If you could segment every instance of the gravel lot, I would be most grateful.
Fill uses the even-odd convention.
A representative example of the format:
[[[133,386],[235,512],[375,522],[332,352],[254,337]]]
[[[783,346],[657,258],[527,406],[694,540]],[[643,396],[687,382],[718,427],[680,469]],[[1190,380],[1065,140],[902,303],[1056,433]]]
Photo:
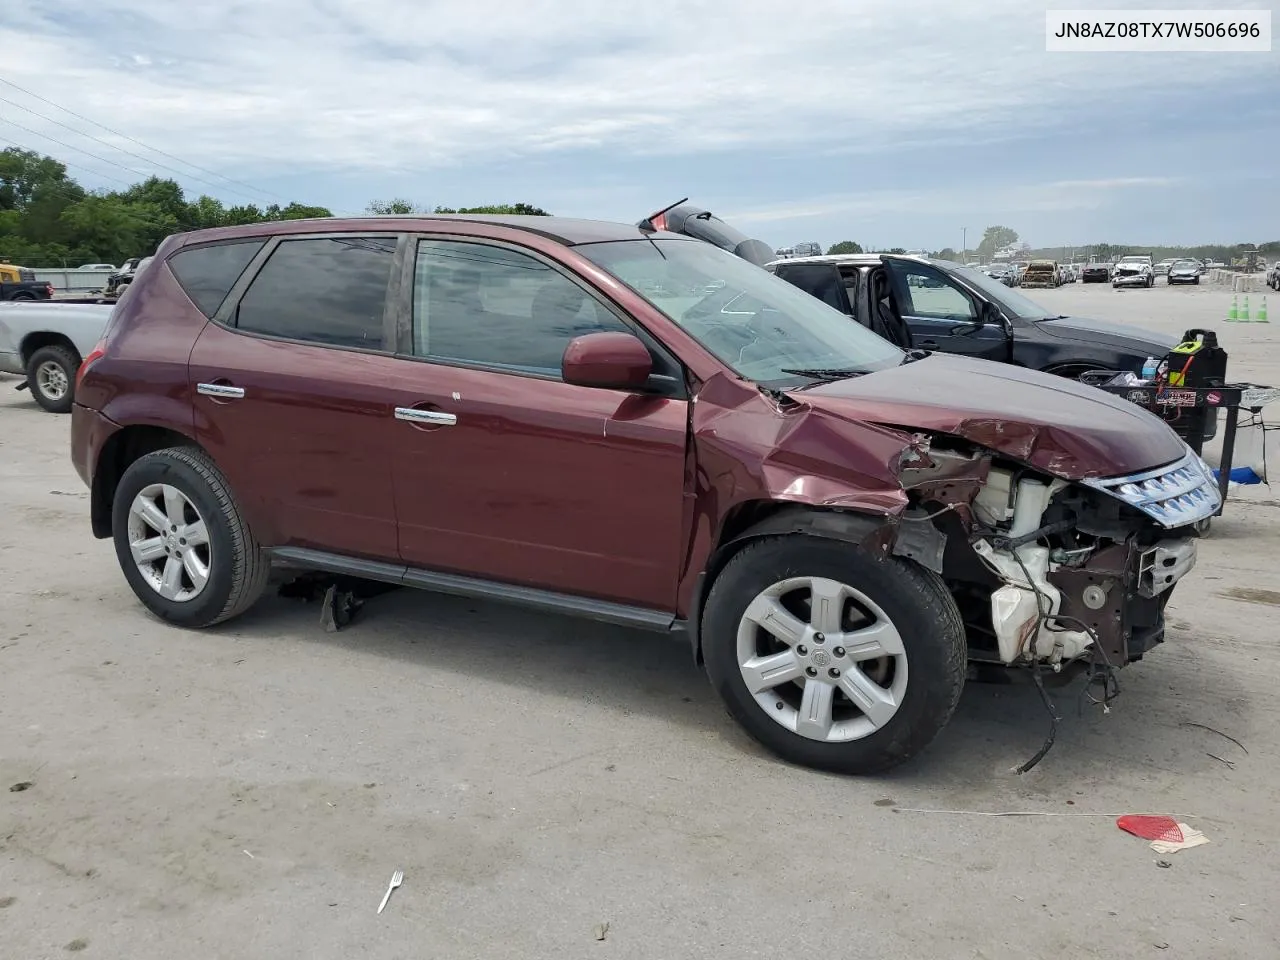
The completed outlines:
[[[1032,958],[1273,957],[1280,924],[1274,905],[1280,740],[1275,618],[1280,597],[1280,501],[1264,487],[1244,492],[1202,544],[1200,566],[1175,593],[1169,642],[1121,676],[1124,692],[1107,717],[1062,693],[1058,745],[1029,776],[1010,772],[1040,746],[1048,721],[1032,688],[970,685],[949,729],[921,759],[882,779],[846,780],[787,767],[762,754],[728,720],[682,645],[646,635],[404,590],[375,599],[346,631],[325,634],[315,608],[272,596],[236,623],[200,634],[168,628],[144,614],[121,579],[110,543],[89,536],[87,497],[67,458],[68,419],[45,414],[0,375],[0,574],[0,957],[27,960],[77,953],[105,958],[694,957]],[[1216,325],[1236,376],[1280,384],[1280,356],[1272,326],[1222,324],[1230,294],[1205,287],[1122,291],[1081,285],[1030,294],[1051,308],[1171,330]],[[1126,811],[1189,814],[1213,843],[1162,859],[1109,818]],[[911,810],[1034,811],[1052,816],[998,818]],[[395,868],[405,879],[381,917],[374,911]]]

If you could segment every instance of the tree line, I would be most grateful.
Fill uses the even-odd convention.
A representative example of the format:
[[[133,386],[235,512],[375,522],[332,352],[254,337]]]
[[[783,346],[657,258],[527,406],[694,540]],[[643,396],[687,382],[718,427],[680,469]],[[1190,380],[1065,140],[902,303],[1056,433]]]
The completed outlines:
[[[1280,239],[1263,243],[1207,244],[1188,246],[1098,243],[1071,246],[1066,245],[1038,248],[1025,247],[1020,255],[1025,258],[1063,259],[1074,255],[1077,259],[1088,258],[1100,261],[1111,261],[1128,254],[1149,254],[1156,260],[1175,258],[1213,259],[1229,264],[1254,252],[1269,260],[1280,258]],[[988,262],[1000,250],[1017,245],[1020,238],[1016,230],[1002,225],[986,227],[977,246],[959,253],[950,247],[928,253],[934,258],[962,262],[977,260]],[[862,253],[864,248],[855,241],[845,240],[831,245],[827,251],[828,255]],[[867,252],[904,253],[903,247]]]
[[[0,150],[0,260],[35,268],[73,267],[98,261],[120,265],[125,259],[152,254],[164,238],[174,233],[213,227],[331,216],[329,208],[295,202],[262,207],[252,204],[230,206],[206,194],[189,200],[176,180],[152,177],[121,190],[90,191],[68,175],[66,165],[52,157],[18,148]],[[376,215],[399,213],[479,213],[549,215],[543,209],[524,203],[458,208],[435,207],[432,211],[404,199],[370,202],[366,212]]]

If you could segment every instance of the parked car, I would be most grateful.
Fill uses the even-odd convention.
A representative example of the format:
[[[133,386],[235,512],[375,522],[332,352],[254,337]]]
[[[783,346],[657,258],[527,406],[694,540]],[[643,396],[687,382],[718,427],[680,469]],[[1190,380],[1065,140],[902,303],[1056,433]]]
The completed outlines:
[[[1039,259],[1031,261],[1021,277],[1020,285],[1027,288],[1057,288],[1061,282],[1057,263],[1052,260]]]
[[[1114,288],[1133,286],[1140,286],[1149,288],[1153,286],[1155,277],[1151,257],[1147,255],[1130,255],[1119,258],[1112,275],[1112,284]]]
[[[50,299],[53,294],[53,285],[47,281],[36,280],[34,271],[7,263],[0,263],[0,301],[29,301]]]
[[[1199,284],[1203,269],[1197,260],[1178,260],[1167,269],[1167,284],[1171,285],[1183,283]]]
[[[861,254],[778,261],[768,266],[777,275],[902,346],[981,357],[1074,378],[1085,371],[1105,368],[1139,373],[1147,356],[1163,356],[1176,344],[1176,338],[1126,325],[1057,314],[982,274],[945,261],[885,254]]]
[[[1269,270],[1266,275],[1266,282],[1268,286],[1280,292],[1280,261],[1276,261]]]
[[[1082,283],[1109,282],[1111,278],[1111,266],[1104,262],[1093,261],[1084,266],[1081,273],[1081,279]]]
[[[125,261],[119,271],[109,276],[103,292],[107,298],[118,298],[123,292],[126,287],[132,283],[138,273],[150,263],[152,257],[132,258]]]
[[[1018,281],[1017,271],[1010,264],[994,263],[982,268],[983,273],[1007,287],[1018,286]]]
[[[69,413],[74,397],[75,375],[83,357],[88,354],[101,336],[112,308],[108,306],[54,303],[0,303],[0,372],[26,375],[18,389],[30,389],[33,399],[48,412]]]
[[[1167,275],[1171,266],[1179,260],[1176,258],[1169,258],[1157,262],[1154,266],[1154,272],[1156,276]]]
[[[77,269],[83,270],[106,271],[116,271],[116,266],[108,263],[90,263],[82,265]]]
[[[507,602],[662,632],[682,631],[735,719],[767,748],[796,763],[855,774],[882,770],[920,752],[946,723],[960,696],[968,658],[998,665],[1110,671],[1141,658],[1164,638],[1164,611],[1174,585],[1195,563],[1194,525],[1220,505],[1211,472],[1162,421],[1121,397],[1015,366],[903,352],[814,298],[713,244],[633,226],[551,218],[426,217],[282,221],[171,236],[119,304],[102,339],[82,365],[72,420],[71,458],[89,488],[92,533],[113,540],[124,577],[140,601],[162,620],[203,628],[243,613],[264,589],[272,562]],[[656,290],[713,289],[710,294],[657,296]]]

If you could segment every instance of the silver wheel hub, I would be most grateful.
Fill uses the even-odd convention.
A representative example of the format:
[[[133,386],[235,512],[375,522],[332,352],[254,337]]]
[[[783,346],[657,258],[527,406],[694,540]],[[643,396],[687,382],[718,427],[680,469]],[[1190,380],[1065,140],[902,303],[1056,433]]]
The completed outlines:
[[[50,359],[38,365],[36,372],[37,383],[42,393],[51,400],[61,400],[65,395],[69,385],[67,374],[60,364]]]
[[[151,484],[141,490],[130,505],[127,528],[128,543],[133,560],[146,583],[162,597],[175,602],[187,602],[199,596],[207,585],[212,557],[207,527],[195,505],[177,487],[167,484]]]
[[[896,715],[907,689],[908,670],[903,639],[885,612],[862,592],[846,584],[826,578],[798,577],[780,581],[760,593],[747,607],[738,625],[737,648],[739,667],[745,686],[768,716],[793,733],[822,742],[845,742],[865,738],[883,727]]]

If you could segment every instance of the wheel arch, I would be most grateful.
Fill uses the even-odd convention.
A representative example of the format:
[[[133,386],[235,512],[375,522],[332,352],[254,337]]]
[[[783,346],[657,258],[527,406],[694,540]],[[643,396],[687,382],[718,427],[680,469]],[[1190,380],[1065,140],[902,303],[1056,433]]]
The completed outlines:
[[[685,626],[695,663],[703,664],[701,621],[706,598],[720,571],[746,545],[764,538],[796,535],[838,540],[866,547],[886,554],[897,527],[897,518],[887,514],[876,514],[765,500],[740,503],[730,511],[721,527],[720,537],[709,554],[704,568],[697,576]]]
[[[28,364],[32,356],[39,350],[46,347],[55,346],[64,347],[70,350],[77,359],[77,363],[82,359],[78,349],[72,340],[64,334],[51,331],[34,331],[26,335],[22,340],[19,349],[22,363],[24,367]]]
[[[101,540],[112,536],[112,511],[115,494],[121,478],[130,465],[140,458],[155,451],[175,447],[196,447],[207,453],[194,438],[172,428],[145,424],[137,424],[123,427],[111,435],[103,445],[94,468],[91,492],[91,524],[93,535]]]

